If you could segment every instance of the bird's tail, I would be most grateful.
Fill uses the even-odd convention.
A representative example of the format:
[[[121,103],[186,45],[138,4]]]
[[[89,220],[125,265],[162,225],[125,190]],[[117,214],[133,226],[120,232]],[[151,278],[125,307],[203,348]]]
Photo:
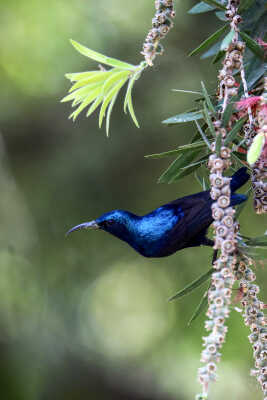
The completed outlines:
[[[246,195],[238,194],[233,193],[247,182],[249,178],[249,174],[247,173],[247,169],[246,167],[242,167],[233,175],[231,181],[230,185],[232,194],[231,197],[231,206],[234,206],[243,202],[247,200],[247,196]]]
[[[249,178],[249,174],[247,173],[247,169],[246,167],[242,167],[236,172],[235,173],[232,177],[230,185],[231,189],[231,192],[234,192],[244,185],[248,180]]]

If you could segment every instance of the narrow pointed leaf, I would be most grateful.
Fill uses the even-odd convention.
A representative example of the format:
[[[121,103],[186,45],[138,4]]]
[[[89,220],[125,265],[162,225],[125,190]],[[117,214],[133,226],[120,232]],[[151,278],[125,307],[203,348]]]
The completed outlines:
[[[201,119],[203,119],[203,114],[201,110],[200,111],[196,111],[178,114],[178,115],[171,117],[161,122],[164,124],[173,125],[181,123],[185,123]]]
[[[101,63],[115,67],[120,67],[118,68],[132,70],[136,68],[134,65],[126,63],[116,59],[108,57],[100,53],[94,51],[88,48],[73,40],[70,40],[72,45],[76,48],[75,49],[83,55],[97,62]]]
[[[209,50],[208,50],[200,56],[201,59],[205,59],[213,56],[218,53],[218,52],[220,49],[221,41],[220,41],[216,43],[212,46],[211,46]]]
[[[81,88],[80,88],[66,96],[61,100],[61,102],[65,102],[77,99],[78,101],[83,99],[88,96],[89,93],[96,88],[96,87],[101,86],[101,82],[96,82],[98,83],[90,84],[89,84]]]
[[[139,124],[137,118],[136,118],[133,106],[132,100],[131,89],[130,92],[127,105],[128,107],[129,112],[137,128],[139,128]]]
[[[226,35],[221,44],[220,49],[221,50],[223,51],[227,49],[229,45],[232,41],[233,37],[234,37],[235,33],[234,29],[231,29],[229,33]]]
[[[240,131],[240,130],[244,124],[247,119],[247,117],[244,117],[238,121],[233,127],[229,133],[227,135],[225,139],[224,144],[227,145],[233,141],[236,137]]]
[[[172,89],[172,91],[184,93],[193,94],[201,95],[201,92],[192,91],[188,90],[178,89]]]
[[[69,92],[72,92],[77,89],[86,85],[105,81],[108,77],[112,75],[113,71],[114,70],[109,70],[111,71],[99,72],[101,73],[96,73],[92,75],[88,78],[82,79],[78,81],[70,88]]]
[[[203,102],[204,110],[205,119],[208,125],[210,132],[214,138],[215,137],[216,137],[215,129],[213,124],[206,106],[205,102]]]
[[[215,109],[210,99],[210,97],[206,89],[205,85],[203,81],[201,81],[202,91],[204,95],[208,108],[211,113],[215,113]]]
[[[192,316],[189,321],[188,324],[189,327],[195,319],[196,320],[201,313],[205,311],[208,306],[208,291],[206,291],[202,297],[201,300]]]
[[[203,42],[195,49],[188,55],[190,56],[196,55],[198,54],[215,43],[219,38],[228,28],[228,24],[222,27],[214,33]]]
[[[190,151],[194,150],[192,149],[205,148],[206,146],[205,142],[201,141],[202,142],[196,142],[182,146],[178,147],[177,149],[161,153],[157,154],[146,155],[145,158],[153,158],[157,159],[158,158],[162,158],[167,157],[174,156],[182,152],[183,153]]]
[[[196,14],[205,13],[211,11],[213,11],[216,7],[208,4],[203,1],[201,1],[191,8],[188,12],[188,14]]]
[[[222,143],[222,136],[220,132],[216,137],[215,146],[216,153],[219,157],[220,155],[220,154]]]
[[[209,149],[211,149],[211,145],[207,137],[203,131],[201,127],[197,121],[194,121],[197,127],[198,131],[206,144]]]
[[[168,299],[168,301],[172,301],[182,297],[190,293],[194,290],[200,286],[209,279],[213,272],[214,272],[214,268],[212,268],[209,270],[204,274],[200,276],[200,277],[189,284],[184,288],[174,295]]]
[[[218,1],[214,0],[202,0],[206,3],[217,8],[225,11],[226,9],[227,8]]]
[[[94,90],[86,97],[78,108],[71,114],[70,118],[73,118],[73,121],[75,121],[78,115],[92,102],[98,97],[102,90],[101,85]]]
[[[226,22],[228,21],[226,16],[225,15],[225,11],[218,11],[216,12],[215,13],[216,17],[221,21]]]
[[[113,97],[109,105],[107,113],[106,124],[106,131],[107,137],[109,136],[109,132],[110,120],[111,113],[115,102],[118,95],[118,91]]]
[[[248,47],[257,57],[262,58],[264,57],[264,52],[260,45],[257,42],[244,32],[240,32],[240,35],[243,39],[247,45]]]
[[[65,76],[68,79],[73,82],[78,81],[81,79],[85,79],[90,77],[95,74],[99,74],[103,71],[97,70],[95,71],[90,71],[74,73],[66,73]]]
[[[264,236],[261,236],[253,238],[249,238],[246,242],[247,245],[250,246],[263,246],[263,247],[267,246],[267,235],[262,235]]]
[[[88,111],[86,115],[86,117],[89,117],[97,108],[102,102],[103,101],[103,97],[102,92],[95,100],[93,104],[92,104],[88,110]]]
[[[126,114],[127,110],[127,107],[129,98],[131,95],[132,89],[136,79],[137,79],[137,74],[133,74],[133,75],[129,80],[129,81],[125,97],[124,104],[124,111]]]
[[[225,51],[220,50],[213,59],[212,62],[212,64],[216,64],[218,62],[224,57],[225,53]]]
[[[231,100],[228,105],[227,105],[222,117],[222,121],[223,127],[227,128],[229,121],[233,113],[233,110],[235,106],[235,102],[237,101],[239,97],[237,96],[233,96],[231,99]]]
[[[106,81],[103,86],[103,95],[106,95],[112,86],[117,82],[123,78],[128,77],[130,73],[130,71],[121,71],[117,72],[114,72]]]
[[[124,78],[116,84],[107,94],[104,98],[100,111],[99,116],[99,127],[103,126],[102,125],[103,117],[104,119],[106,109],[112,99],[115,94],[119,92],[122,87],[127,80],[127,78]]]
[[[197,150],[195,150],[189,153],[185,153],[178,156],[168,168],[160,177],[158,181],[160,183],[170,183],[173,181],[180,171],[180,169],[190,164],[196,157],[199,153],[201,151]]]

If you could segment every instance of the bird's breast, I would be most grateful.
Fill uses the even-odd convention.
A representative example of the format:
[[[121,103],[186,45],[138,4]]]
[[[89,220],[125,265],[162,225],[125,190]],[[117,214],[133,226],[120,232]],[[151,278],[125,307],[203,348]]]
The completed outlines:
[[[141,254],[146,257],[161,257],[164,248],[166,249],[169,234],[182,217],[182,211],[178,212],[174,212],[173,210],[165,209],[159,209],[154,212],[145,216],[140,218],[140,220],[136,222],[134,240],[130,244]]]

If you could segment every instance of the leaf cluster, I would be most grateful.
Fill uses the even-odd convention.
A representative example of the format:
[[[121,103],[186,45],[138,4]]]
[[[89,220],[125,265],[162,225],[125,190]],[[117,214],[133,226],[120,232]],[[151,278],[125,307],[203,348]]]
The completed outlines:
[[[62,99],[62,102],[72,101],[72,107],[78,106],[70,116],[74,121],[83,110],[88,107],[86,117],[90,116],[101,104],[99,115],[99,127],[101,127],[103,120],[106,114],[106,133],[109,134],[110,117],[115,102],[122,87],[128,82],[124,103],[124,113],[128,110],[136,126],[139,127],[139,125],[134,111],[132,99],[132,90],[135,82],[140,76],[146,65],[144,62],[137,66],[112,58],[106,56],[102,54],[89,49],[75,41],[70,40],[75,49],[83,55],[97,62],[101,63],[100,69],[98,70],[75,73],[69,73],[65,75],[73,84],[69,91],[70,93]],[[112,68],[108,70],[101,65],[103,64]]]

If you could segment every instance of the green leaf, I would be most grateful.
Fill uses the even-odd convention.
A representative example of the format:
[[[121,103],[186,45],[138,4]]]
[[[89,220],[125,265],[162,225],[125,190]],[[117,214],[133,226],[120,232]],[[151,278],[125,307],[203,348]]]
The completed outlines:
[[[120,72],[115,72],[108,77],[103,86],[103,95],[106,95],[111,87],[117,82],[126,77],[128,78],[130,73],[132,72],[128,71],[118,71]]]
[[[247,117],[243,117],[235,124],[231,130],[227,135],[225,139],[224,144],[227,145],[232,142],[236,137],[240,131],[240,130],[244,124],[247,119]]]
[[[196,14],[205,13],[214,10],[216,7],[208,4],[203,1],[201,1],[191,8],[188,12],[188,14]]]
[[[212,62],[212,64],[216,64],[218,62],[224,57],[225,53],[225,51],[220,50],[213,59]]]
[[[116,59],[108,57],[100,53],[94,51],[88,48],[73,40],[70,40],[71,44],[75,47],[75,49],[83,55],[97,62],[105,64],[110,66],[122,68],[121,69],[133,70],[137,68],[134,65],[126,63]]]
[[[92,104],[88,110],[88,111],[86,115],[86,117],[89,117],[97,108],[102,102],[103,101],[103,97],[102,92],[95,100],[93,104]]]
[[[202,129],[197,121],[195,121],[195,123],[199,132],[203,139],[209,149],[211,149],[211,145],[208,139]]]
[[[216,153],[219,157],[220,155],[220,154],[222,143],[222,136],[220,132],[216,137],[215,146]]]
[[[101,73],[96,73],[88,78],[82,79],[78,81],[70,88],[69,92],[72,92],[77,89],[81,87],[84,87],[90,84],[99,83],[97,82],[102,82],[113,73],[113,70],[109,70],[111,71],[99,72]]]
[[[188,326],[190,326],[194,320],[196,320],[199,315],[208,307],[208,291],[206,291],[202,297],[201,300],[193,314],[188,323]]]
[[[132,102],[132,92],[133,86],[135,82],[139,77],[140,76],[140,72],[136,72],[129,81],[125,98],[124,105],[124,112],[126,112],[128,107],[129,112],[136,126],[139,128],[139,124],[135,115],[135,114]]]
[[[169,183],[173,182],[173,181],[179,173],[181,168],[182,168],[190,164],[196,157],[199,153],[201,151],[197,150],[195,150],[191,152],[187,152],[178,156],[172,163],[168,168],[160,177],[158,181],[160,183]]]
[[[210,5],[220,9],[226,11],[226,7],[219,2],[220,1],[212,0],[204,0],[204,2]]]
[[[209,160],[208,159],[210,153],[204,156],[200,159],[193,163],[188,165],[188,166],[181,168],[180,170],[170,183],[172,183],[176,182],[180,179],[191,174],[191,173],[195,171],[205,163]]]
[[[229,33],[226,35],[221,44],[220,49],[222,51],[226,50],[227,49],[229,45],[232,41],[234,37],[235,33],[234,29],[231,29]]]
[[[188,90],[178,89],[172,89],[172,91],[186,93],[190,94],[194,94],[201,95],[201,92],[192,91]]]
[[[68,79],[73,82],[78,81],[82,79],[86,79],[90,77],[95,74],[99,74],[103,71],[97,70],[95,71],[90,71],[75,73],[66,73],[65,76]]]
[[[139,128],[139,124],[135,115],[134,108],[133,109],[132,97],[131,92],[130,90],[130,95],[128,101],[128,109],[133,121],[134,121],[135,124],[137,128]]]
[[[89,95],[91,91],[95,89],[97,87],[101,86],[101,82],[96,82],[98,83],[90,84],[78,89],[70,94],[64,97],[61,101],[62,102],[66,102],[74,100],[74,99],[81,100],[81,101]]]
[[[164,124],[173,125],[181,123],[185,123],[201,119],[205,118],[203,116],[202,110],[198,111],[197,111],[182,113],[177,115],[169,118],[161,122]]]
[[[263,49],[259,46],[257,42],[244,32],[240,32],[240,35],[243,39],[247,45],[248,47],[257,57],[262,58],[264,57],[264,53]]]
[[[113,97],[108,107],[106,122],[106,132],[108,138],[109,135],[109,130],[110,122],[110,118],[113,107],[118,95],[118,91]]]
[[[71,119],[72,117],[74,122],[75,121],[78,115],[93,101],[98,97],[102,90],[101,85],[94,90],[85,98],[81,104],[70,116]]]
[[[255,136],[251,145],[248,151],[247,156],[247,160],[250,165],[253,165],[259,158],[262,152],[262,150],[265,144],[266,139],[265,136],[264,132],[260,132]]]
[[[101,129],[103,118],[104,118],[106,109],[113,97],[116,93],[118,93],[127,80],[129,78],[123,78],[110,90],[104,98],[100,111],[99,116],[99,126]]]
[[[260,246],[266,247],[267,245],[267,235],[263,235],[263,236],[256,237],[254,238],[250,238],[247,240],[246,241],[246,245],[251,246]]]
[[[218,11],[216,12],[215,13],[216,17],[221,21],[226,22],[228,21],[227,17],[225,15],[225,11]]]
[[[204,95],[204,97],[206,101],[208,108],[213,115],[215,113],[215,109],[210,99],[210,97],[206,89],[205,85],[203,81],[201,81],[202,91]]]
[[[223,127],[227,128],[228,126],[229,121],[233,113],[233,108],[234,110],[235,102],[240,98],[237,96],[233,96],[227,106],[223,114],[222,119],[222,123]]]
[[[209,112],[208,113],[207,107],[204,101],[203,103],[204,109],[204,113],[205,119],[208,125],[210,132],[214,138],[215,137],[216,137],[215,129],[210,117]]]
[[[208,50],[200,56],[200,59],[205,59],[213,56],[218,53],[218,52],[220,49],[221,41],[220,41],[216,43],[212,46],[211,46],[209,50]]]
[[[182,146],[178,147],[177,149],[161,153],[156,154],[146,155],[145,158],[151,158],[155,159],[167,157],[174,156],[182,152],[183,153],[190,151],[191,151],[194,149],[205,148],[206,146],[205,142],[201,141],[202,142],[196,142],[192,143]]]
[[[190,56],[198,54],[204,50],[208,47],[209,47],[216,42],[219,38],[228,28],[228,24],[226,24],[214,33],[203,42],[195,49],[188,55]]]
[[[135,76],[132,76],[129,80],[127,89],[124,102],[124,110],[125,114],[127,112],[127,108],[129,97],[131,93],[135,80]]]
[[[184,288],[174,295],[168,299],[168,301],[172,301],[182,297],[190,293],[194,290],[200,286],[209,279],[213,272],[214,272],[214,268],[212,268],[209,270],[204,274],[200,276],[200,277],[189,284]]]

